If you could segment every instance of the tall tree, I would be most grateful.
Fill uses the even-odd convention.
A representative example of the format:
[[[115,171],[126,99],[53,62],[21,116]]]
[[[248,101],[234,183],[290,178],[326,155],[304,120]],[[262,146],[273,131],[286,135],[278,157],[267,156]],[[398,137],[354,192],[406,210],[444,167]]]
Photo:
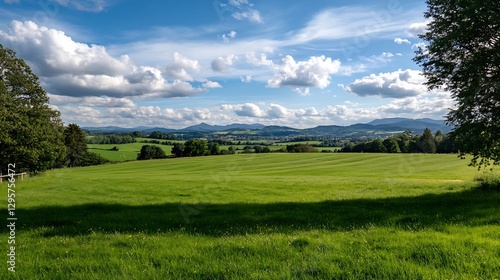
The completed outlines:
[[[85,158],[87,151],[86,136],[83,130],[76,124],[69,124],[64,131],[64,141],[67,151],[66,158],[68,162],[68,167],[80,166]]]
[[[456,108],[451,110],[447,117],[448,123],[455,126],[451,136],[457,146],[464,152],[471,153],[473,157],[471,164],[479,167],[489,165],[492,160],[495,165],[500,164],[500,14],[500,5],[498,0],[427,0],[428,8],[424,16],[430,20],[427,32],[418,36],[427,42],[427,46],[418,50],[414,59],[417,63],[423,67],[423,73],[428,78],[427,86],[431,89],[442,88],[449,91],[457,104]]]
[[[63,140],[63,133],[64,127],[58,111],[52,109],[48,106],[49,98],[40,85],[38,77],[34,74],[24,60],[17,58],[14,51],[3,47],[0,43],[0,166],[4,173],[8,163],[16,163],[16,171],[41,171],[49,169],[63,161],[65,154],[65,148]]]
[[[426,153],[435,153],[436,151],[436,144],[435,142],[433,133],[427,127],[424,131],[417,144],[421,151],[421,152]]]

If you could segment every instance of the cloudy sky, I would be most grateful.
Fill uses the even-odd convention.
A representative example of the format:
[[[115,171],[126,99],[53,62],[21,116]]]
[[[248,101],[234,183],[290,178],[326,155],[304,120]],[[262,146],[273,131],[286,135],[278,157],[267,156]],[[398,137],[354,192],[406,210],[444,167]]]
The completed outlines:
[[[415,50],[423,44],[416,35],[425,31],[426,24],[422,14],[426,8],[424,0],[349,0],[342,1],[320,0],[297,1],[281,0],[185,0],[181,1],[95,0],[0,0],[0,44],[15,50],[18,56],[26,60],[39,77],[43,87],[49,93],[51,106],[59,110],[65,123],[76,123],[82,126],[156,126],[179,128],[203,122],[210,124],[253,123],[284,125],[300,128],[331,124],[346,125],[386,117],[401,117],[442,119],[453,104],[447,92],[427,90],[419,68],[412,60]]]

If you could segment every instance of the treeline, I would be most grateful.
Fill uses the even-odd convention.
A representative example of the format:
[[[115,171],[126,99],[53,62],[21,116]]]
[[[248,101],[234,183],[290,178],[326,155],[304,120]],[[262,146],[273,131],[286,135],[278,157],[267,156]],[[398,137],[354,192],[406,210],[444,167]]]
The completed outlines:
[[[159,131],[154,131],[149,134],[148,138],[158,139],[167,140],[177,140],[177,138],[175,134],[169,134]]]
[[[211,155],[229,154],[229,150],[223,150],[226,152],[221,152],[220,146],[218,142],[212,142],[208,143],[206,140],[200,139],[192,139],[182,143],[174,143],[171,153],[176,157],[191,157]],[[234,150],[231,151],[234,153]]]
[[[136,139],[130,135],[124,135],[110,134],[112,135],[108,135],[94,136],[87,139],[87,143],[90,144],[120,144],[135,143]]]
[[[426,128],[422,135],[412,135],[410,131],[387,138],[383,140],[379,139],[376,139],[370,142],[358,143],[350,143],[341,149],[340,152],[357,152],[380,153],[431,153],[429,154],[438,153],[454,153],[458,152],[448,135],[443,135],[440,130],[433,134],[432,131]]]

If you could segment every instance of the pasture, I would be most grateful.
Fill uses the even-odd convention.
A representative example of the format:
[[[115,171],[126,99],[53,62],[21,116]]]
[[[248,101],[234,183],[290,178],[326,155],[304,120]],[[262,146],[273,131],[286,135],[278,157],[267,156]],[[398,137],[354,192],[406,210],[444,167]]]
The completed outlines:
[[[453,155],[395,154],[257,154],[136,161],[92,167],[54,170],[16,183],[17,251],[16,273],[8,273],[6,264],[0,272],[0,279],[496,279],[500,273],[500,191],[477,189],[473,179],[481,174]],[[4,227],[0,233],[6,249],[8,233]],[[1,211],[6,212],[7,200],[3,199]]]
[[[138,143],[118,144],[87,144],[88,151],[96,153],[114,162],[135,161],[143,145],[153,145],[161,147],[167,155],[170,155],[171,153],[172,146],[166,145],[155,144],[147,143],[142,143],[136,142]],[[116,146],[120,149],[117,151],[112,151],[111,149]]]

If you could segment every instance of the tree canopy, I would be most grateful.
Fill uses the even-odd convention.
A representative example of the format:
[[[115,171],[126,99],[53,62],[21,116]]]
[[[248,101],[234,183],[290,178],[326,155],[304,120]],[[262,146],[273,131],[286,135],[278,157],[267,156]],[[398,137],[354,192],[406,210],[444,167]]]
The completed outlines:
[[[3,47],[0,43],[0,161],[1,167],[4,172],[8,163],[16,163],[16,171],[41,171],[49,169],[63,162],[66,154],[63,135],[64,127],[58,111],[51,109],[48,105],[49,98],[40,85],[38,78],[24,61],[16,56],[14,51]]]
[[[427,32],[418,36],[427,42],[427,46],[418,50],[414,59],[417,63],[423,67],[423,72],[428,80],[427,85],[430,90],[440,88],[449,91],[456,102],[456,107],[451,110],[447,117],[449,124],[456,126],[451,136],[463,153],[471,153],[473,157],[471,164],[479,167],[489,165],[491,161],[496,165],[500,164],[500,13],[500,3],[496,0],[427,0],[428,8],[424,16],[429,20]]]
[[[138,155],[137,160],[159,159],[165,158],[167,157],[165,153],[160,147],[153,145],[143,145]]]
[[[84,160],[87,153],[86,135],[82,129],[76,124],[69,124],[64,131],[64,140],[67,151],[66,158],[69,167],[80,166]]]

